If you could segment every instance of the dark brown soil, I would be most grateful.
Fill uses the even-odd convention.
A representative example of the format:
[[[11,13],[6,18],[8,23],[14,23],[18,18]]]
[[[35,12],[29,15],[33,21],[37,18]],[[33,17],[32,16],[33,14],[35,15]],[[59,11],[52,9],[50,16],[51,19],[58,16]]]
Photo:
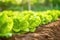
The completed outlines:
[[[57,22],[48,23],[50,24],[43,25],[37,28],[35,32],[33,33],[21,34],[22,35],[17,34],[19,35],[14,35],[10,38],[5,40],[60,40],[60,20],[55,21]],[[3,40],[4,40],[4,39],[3,38]]]

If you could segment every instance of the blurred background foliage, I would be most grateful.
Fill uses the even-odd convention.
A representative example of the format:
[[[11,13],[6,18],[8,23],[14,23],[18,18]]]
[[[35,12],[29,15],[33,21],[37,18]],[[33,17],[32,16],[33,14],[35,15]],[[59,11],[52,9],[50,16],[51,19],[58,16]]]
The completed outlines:
[[[38,11],[49,10],[56,9],[60,10],[60,0],[0,0],[0,11],[7,10],[19,11],[28,10]]]

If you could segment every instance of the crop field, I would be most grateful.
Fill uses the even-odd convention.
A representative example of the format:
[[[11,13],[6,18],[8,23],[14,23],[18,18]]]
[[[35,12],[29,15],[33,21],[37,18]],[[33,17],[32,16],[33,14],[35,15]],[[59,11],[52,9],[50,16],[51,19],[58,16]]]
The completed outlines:
[[[60,0],[0,0],[0,40],[60,40]]]

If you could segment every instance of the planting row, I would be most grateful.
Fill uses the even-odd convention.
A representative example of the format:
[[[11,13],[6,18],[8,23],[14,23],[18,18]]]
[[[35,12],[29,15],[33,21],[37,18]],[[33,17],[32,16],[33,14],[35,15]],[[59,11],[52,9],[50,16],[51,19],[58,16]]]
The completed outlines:
[[[48,24],[50,22],[52,22],[58,20],[58,19],[60,16],[60,11],[56,10],[49,10],[47,11],[40,12],[26,11],[20,12],[16,11],[12,12],[14,11],[6,11],[0,12],[0,36],[3,37],[3,36],[8,37],[12,36],[12,34],[19,34],[17,33],[21,34],[29,32],[34,32],[39,25]]]

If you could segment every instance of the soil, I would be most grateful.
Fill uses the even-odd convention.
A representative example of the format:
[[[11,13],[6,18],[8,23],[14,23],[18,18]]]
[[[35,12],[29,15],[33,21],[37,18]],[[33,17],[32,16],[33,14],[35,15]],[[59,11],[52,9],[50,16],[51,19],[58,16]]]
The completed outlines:
[[[45,25],[39,26],[34,33],[30,33],[22,34],[13,35],[11,38],[7,39],[3,38],[5,39],[1,38],[3,40],[60,40],[60,19],[56,21]]]

